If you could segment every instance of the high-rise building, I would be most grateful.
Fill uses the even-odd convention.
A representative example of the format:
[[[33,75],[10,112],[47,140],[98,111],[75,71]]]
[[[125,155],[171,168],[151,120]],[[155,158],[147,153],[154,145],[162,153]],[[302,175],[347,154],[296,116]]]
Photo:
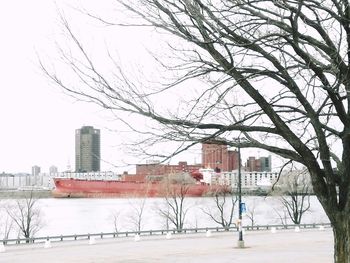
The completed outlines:
[[[39,166],[35,165],[33,166],[32,167],[32,176],[38,176],[41,172],[41,168]]]
[[[55,166],[53,165],[49,167],[49,174],[57,174],[58,172],[58,168]]]
[[[76,172],[93,172],[100,171],[100,129],[95,129],[91,126],[84,126],[80,129],[77,129],[75,135],[75,168]]]
[[[41,168],[39,166],[35,165],[33,166],[32,167],[32,176],[29,178],[28,179],[27,185],[37,185],[37,183],[38,183],[41,171]]]

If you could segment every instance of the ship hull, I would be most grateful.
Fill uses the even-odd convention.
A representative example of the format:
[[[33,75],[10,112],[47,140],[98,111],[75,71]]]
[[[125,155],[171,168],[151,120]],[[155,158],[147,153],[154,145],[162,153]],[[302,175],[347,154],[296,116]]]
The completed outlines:
[[[69,197],[74,198],[111,198],[124,197],[128,198],[137,197],[163,197],[169,195],[182,194],[186,196],[195,197],[208,196],[224,188],[221,186],[212,186],[205,184],[190,184],[186,185],[178,184],[165,184],[161,182],[137,182],[105,180],[90,180],[66,178],[54,178],[55,188],[52,193],[54,197],[61,198],[65,198]]]

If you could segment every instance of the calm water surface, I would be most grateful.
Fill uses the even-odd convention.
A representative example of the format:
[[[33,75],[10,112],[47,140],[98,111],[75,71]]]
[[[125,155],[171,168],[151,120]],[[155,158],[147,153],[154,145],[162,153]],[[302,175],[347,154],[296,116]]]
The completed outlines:
[[[44,223],[42,229],[35,236],[80,234],[106,232],[114,232],[115,222],[119,231],[131,230],[135,230],[134,220],[144,201],[144,206],[141,225],[143,230],[158,229],[166,229],[166,220],[160,215],[159,210],[166,207],[165,202],[163,198],[133,199],[60,199],[49,198],[45,199],[39,199],[37,203],[41,210],[41,216]],[[254,211],[255,225],[272,224],[280,224],[281,220],[277,212],[284,218],[283,208],[277,197],[259,197],[249,196],[242,199],[246,204],[247,211]],[[206,197],[204,198],[186,198],[185,203],[185,207],[188,211],[186,216],[185,227],[200,227],[219,226],[214,222],[203,212],[203,208],[207,211],[211,210],[213,215],[216,213],[215,204],[212,198]],[[302,223],[322,223],[329,222],[321,206],[316,198],[312,195],[311,200],[311,208],[303,217]],[[243,215],[243,225],[250,225],[251,223],[247,215]],[[235,222],[238,214],[237,208],[235,211]],[[1,202],[13,202],[13,200],[4,200]],[[4,214],[1,219],[4,220]]]

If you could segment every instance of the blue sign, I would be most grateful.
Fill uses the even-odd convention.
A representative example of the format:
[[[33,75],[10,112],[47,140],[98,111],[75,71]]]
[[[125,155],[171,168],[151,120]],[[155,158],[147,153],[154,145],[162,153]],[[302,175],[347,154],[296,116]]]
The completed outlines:
[[[241,203],[240,205],[240,209],[241,213],[245,213],[246,211],[246,207],[245,203]]]

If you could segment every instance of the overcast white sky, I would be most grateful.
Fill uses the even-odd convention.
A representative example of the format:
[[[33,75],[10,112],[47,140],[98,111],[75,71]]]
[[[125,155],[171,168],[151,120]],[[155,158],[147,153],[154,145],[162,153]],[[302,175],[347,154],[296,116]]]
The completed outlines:
[[[54,44],[53,34],[58,26],[55,6],[53,1],[41,0],[28,1],[22,0],[1,1],[0,8],[0,25],[1,29],[0,54],[1,87],[0,106],[0,119],[1,123],[0,142],[0,172],[30,172],[33,165],[38,165],[42,167],[42,171],[48,171],[48,166],[55,165],[62,171],[66,169],[68,162],[74,167],[74,130],[84,125],[91,125],[102,130],[102,154],[109,159],[113,154],[113,146],[110,142],[112,135],[103,129],[105,122],[100,115],[100,109],[84,103],[77,102],[63,94],[60,90],[50,86],[38,68],[36,54],[36,50],[41,51],[43,47]],[[104,169],[110,169],[106,165],[102,164]]]
[[[89,125],[101,129],[102,139],[102,159],[106,161],[101,164],[103,170],[117,170],[107,162],[122,166],[125,157],[119,148],[118,135],[105,129],[108,125],[104,112],[94,105],[76,101],[66,95],[59,89],[52,86],[39,70],[36,52],[40,53],[49,51],[53,46],[59,30],[59,26],[55,3],[49,0],[36,0],[32,1],[18,0],[0,2],[0,25],[1,29],[0,54],[1,87],[0,106],[0,119],[2,128],[0,134],[0,172],[14,173],[19,172],[30,172],[33,165],[41,166],[43,172],[47,172],[51,165],[57,166],[60,171],[65,170],[68,164],[74,167],[74,130],[84,125]],[[119,167],[118,171],[130,169],[130,167]],[[63,0],[56,3],[62,6]],[[187,160],[191,163],[195,160]]]
[[[50,0],[36,0],[32,1],[18,0],[0,2],[0,25],[1,29],[0,54],[1,85],[0,108],[0,119],[2,128],[0,134],[0,172],[16,173],[21,172],[30,172],[33,165],[41,166],[43,172],[47,172],[49,167],[54,164],[61,171],[65,170],[69,163],[74,168],[74,130],[84,125],[89,125],[101,129],[102,139],[102,170],[114,170],[119,172],[130,169],[130,167],[122,167],[126,157],[119,148],[120,142],[118,133],[110,132],[106,129],[110,124],[105,112],[94,105],[76,101],[66,95],[58,88],[53,87],[43,75],[38,67],[36,51],[41,55],[47,52],[53,52],[54,43],[60,31],[55,3]],[[122,53],[127,52],[128,45],[135,44],[137,40],[126,37]],[[200,155],[196,154],[187,159],[188,163],[200,162]],[[56,3],[61,6],[64,0],[57,0]],[[65,1],[73,4],[79,1]],[[117,169],[108,163],[121,167]],[[97,8],[101,8],[100,1]]]

